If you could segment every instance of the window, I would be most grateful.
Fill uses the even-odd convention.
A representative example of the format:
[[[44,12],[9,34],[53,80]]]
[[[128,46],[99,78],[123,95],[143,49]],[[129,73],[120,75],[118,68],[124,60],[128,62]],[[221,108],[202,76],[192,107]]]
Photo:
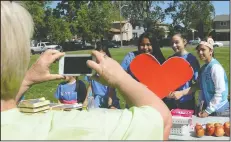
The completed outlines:
[[[227,26],[227,22],[222,22],[221,20],[220,25],[223,26]]]
[[[51,43],[47,42],[45,44],[43,42],[44,47],[46,45],[44,44],[48,45],[53,45]]]
[[[41,43],[41,46],[43,47],[47,46],[43,43]]]
[[[133,33],[133,38],[137,38],[137,33]]]

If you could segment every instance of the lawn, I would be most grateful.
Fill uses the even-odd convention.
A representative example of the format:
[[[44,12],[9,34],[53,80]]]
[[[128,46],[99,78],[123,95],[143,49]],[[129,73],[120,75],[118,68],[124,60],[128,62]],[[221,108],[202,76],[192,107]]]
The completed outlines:
[[[52,102],[56,102],[58,101],[54,98],[54,94],[59,83],[63,81],[61,80],[55,80],[57,81],[52,81],[46,82],[39,84],[34,85],[27,91],[25,95],[26,99],[30,99],[35,98],[44,97]],[[229,67],[230,63],[229,61],[230,59],[230,48],[225,48],[227,47],[223,48],[216,48],[215,51],[215,58],[221,63],[225,70],[228,77],[229,79],[230,73]],[[116,49],[110,49],[110,53],[112,54],[112,57],[120,63],[121,63],[124,57],[128,52],[137,50],[135,49],[137,48],[120,48]],[[171,48],[162,48],[161,50],[166,58],[171,55],[173,54],[173,52]],[[89,50],[82,50],[80,51],[66,52],[66,54],[82,54],[91,53],[91,51]],[[53,63],[50,68],[51,69],[51,73],[58,73],[58,62],[54,63]],[[196,48],[188,47],[187,50],[197,57],[199,61],[199,59],[196,54],[195,49]],[[36,61],[39,56],[40,55],[32,55],[31,58],[30,65]],[[118,96],[120,98],[121,102],[121,107],[123,108],[125,103],[121,95],[119,93]],[[200,61],[200,65],[202,66],[203,64],[204,63]],[[80,79],[83,79],[83,76],[81,76]]]

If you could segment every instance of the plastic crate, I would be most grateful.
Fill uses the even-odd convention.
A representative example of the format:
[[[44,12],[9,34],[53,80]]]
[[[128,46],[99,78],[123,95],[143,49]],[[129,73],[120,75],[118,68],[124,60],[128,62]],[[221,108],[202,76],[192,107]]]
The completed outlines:
[[[194,111],[193,110],[181,109],[172,109],[171,112],[172,116],[173,126],[171,129],[170,133],[174,135],[189,135],[189,132],[192,131],[192,116]]]
[[[176,116],[172,116],[172,122],[173,124],[186,125],[192,125],[192,117],[188,117]]]
[[[187,125],[184,125],[180,128],[171,128],[170,134],[173,135],[188,136],[190,135],[191,127]]]

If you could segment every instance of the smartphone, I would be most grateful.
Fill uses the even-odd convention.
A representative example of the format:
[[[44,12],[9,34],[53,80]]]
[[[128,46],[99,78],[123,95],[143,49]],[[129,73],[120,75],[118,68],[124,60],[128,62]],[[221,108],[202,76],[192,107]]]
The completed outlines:
[[[79,76],[81,75],[92,76],[93,72],[91,68],[88,67],[86,63],[88,59],[89,60],[95,60],[95,58],[90,54],[66,54],[68,55],[64,55],[59,61],[59,74],[67,76]]]

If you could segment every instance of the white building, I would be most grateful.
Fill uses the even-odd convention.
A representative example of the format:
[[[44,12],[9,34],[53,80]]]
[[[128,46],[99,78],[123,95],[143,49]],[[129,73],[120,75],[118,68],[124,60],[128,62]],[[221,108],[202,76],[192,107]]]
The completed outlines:
[[[119,41],[121,41],[121,39],[124,41],[130,41],[132,39],[133,35],[132,36],[133,31],[131,23],[130,23],[127,21],[114,21],[112,24],[110,31],[110,32],[112,35],[112,40]],[[122,38],[121,35],[120,28],[122,32]]]
[[[140,26],[135,26],[135,28],[133,30],[133,38],[139,38],[141,34],[143,34],[145,32],[144,27]]]

